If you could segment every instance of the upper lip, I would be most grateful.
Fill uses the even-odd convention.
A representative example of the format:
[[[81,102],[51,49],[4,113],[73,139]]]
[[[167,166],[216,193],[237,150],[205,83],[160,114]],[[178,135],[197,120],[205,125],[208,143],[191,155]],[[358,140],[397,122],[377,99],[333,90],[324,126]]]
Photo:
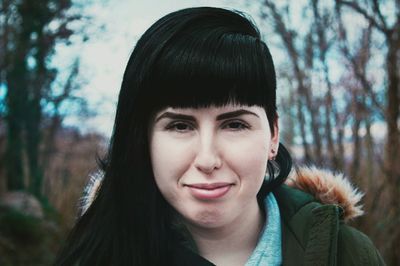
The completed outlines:
[[[219,188],[227,186],[232,185],[232,183],[224,182],[218,182],[214,183],[200,183],[186,184],[185,186],[201,189],[203,189],[210,190]]]

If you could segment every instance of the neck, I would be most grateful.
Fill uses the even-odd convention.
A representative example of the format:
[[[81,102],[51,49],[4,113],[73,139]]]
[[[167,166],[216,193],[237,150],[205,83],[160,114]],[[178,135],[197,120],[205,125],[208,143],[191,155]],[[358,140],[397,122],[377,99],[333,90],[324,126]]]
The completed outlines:
[[[262,229],[264,225],[264,215],[257,203],[257,199],[247,211],[234,219],[231,223],[215,228],[200,228],[192,225],[188,225],[188,228],[198,248],[200,255],[217,265],[244,265],[252,253],[256,246]]]

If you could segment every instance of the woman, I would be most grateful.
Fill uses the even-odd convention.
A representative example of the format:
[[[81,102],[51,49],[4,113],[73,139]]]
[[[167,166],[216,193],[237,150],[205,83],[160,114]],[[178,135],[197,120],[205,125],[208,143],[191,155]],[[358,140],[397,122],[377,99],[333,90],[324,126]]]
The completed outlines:
[[[95,177],[88,189],[83,214],[78,221],[57,261],[57,265],[299,265],[374,265],[383,264],[378,253],[366,236],[342,223],[342,218],[356,216],[361,211],[353,204],[341,209],[337,204],[320,204],[310,195],[283,184],[291,169],[291,159],[285,148],[279,144],[278,116],[276,109],[276,82],[273,62],[267,46],[261,39],[258,29],[243,14],[222,9],[202,7],[181,10],[163,17],[148,29],[140,39],[132,53],[125,71],[119,97],[113,135],[107,158],[103,164],[103,172]],[[292,185],[317,193],[327,189],[332,193],[332,184],[339,183],[337,178],[325,178],[316,170],[310,169],[292,175]],[[350,198],[358,198],[358,194],[348,190]]]

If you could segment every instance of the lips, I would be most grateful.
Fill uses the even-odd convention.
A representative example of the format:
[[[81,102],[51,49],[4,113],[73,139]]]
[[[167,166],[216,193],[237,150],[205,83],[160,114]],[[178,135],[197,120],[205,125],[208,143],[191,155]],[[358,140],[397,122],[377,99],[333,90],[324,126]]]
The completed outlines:
[[[189,188],[190,193],[196,198],[203,200],[206,200],[222,198],[224,195],[228,193],[233,184],[224,182],[221,182],[217,183],[202,183],[190,184],[184,185]]]

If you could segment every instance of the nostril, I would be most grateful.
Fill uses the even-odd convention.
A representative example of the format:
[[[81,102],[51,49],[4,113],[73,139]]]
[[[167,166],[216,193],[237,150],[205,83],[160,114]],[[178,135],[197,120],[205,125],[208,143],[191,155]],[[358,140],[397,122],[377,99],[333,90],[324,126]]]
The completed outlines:
[[[209,174],[213,172],[215,170],[220,168],[222,164],[222,163],[221,159],[217,156],[213,156],[209,155],[201,158],[199,157],[196,159],[195,166],[198,170],[207,174]]]
[[[211,174],[214,170],[216,168],[212,167],[208,167],[200,166],[195,167],[200,171],[206,174]]]

